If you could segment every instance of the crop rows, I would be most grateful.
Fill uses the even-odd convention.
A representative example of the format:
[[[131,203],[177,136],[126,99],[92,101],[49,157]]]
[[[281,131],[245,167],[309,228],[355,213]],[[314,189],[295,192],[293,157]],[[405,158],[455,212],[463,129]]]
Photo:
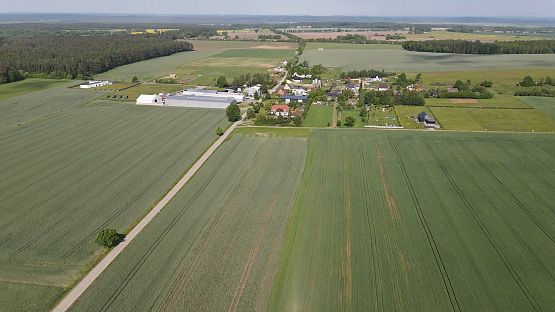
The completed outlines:
[[[62,288],[68,285],[92,258],[98,249],[94,244],[95,235],[103,228],[115,228],[122,232],[155,203],[216,138],[214,128],[226,126],[225,115],[219,111],[191,109],[162,109],[138,107],[107,102],[95,102],[84,107],[69,107],[66,112],[45,120],[35,121],[19,129],[9,130],[0,136],[3,148],[0,152],[0,169],[4,173],[0,184],[0,287],[4,288],[0,301],[9,301],[15,309],[23,307],[42,310],[53,303]],[[41,296],[39,300],[31,300],[33,289],[39,287],[51,287],[50,295]]]
[[[151,310],[192,311],[197,310],[226,311],[264,310],[271,287],[287,219],[294,200],[295,191],[301,178],[305,157],[306,138],[264,138],[238,135],[224,144],[209,160],[193,179],[144,231],[120,256],[83,296],[73,308],[74,311],[119,311],[123,310],[144,311]]]
[[[553,184],[555,180],[555,171],[552,166],[554,139],[548,135],[468,134],[313,130],[309,142],[307,163],[286,236],[269,306],[270,310],[349,311],[546,311],[555,305],[552,294],[555,290],[555,266],[551,260],[555,255],[555,217]]]

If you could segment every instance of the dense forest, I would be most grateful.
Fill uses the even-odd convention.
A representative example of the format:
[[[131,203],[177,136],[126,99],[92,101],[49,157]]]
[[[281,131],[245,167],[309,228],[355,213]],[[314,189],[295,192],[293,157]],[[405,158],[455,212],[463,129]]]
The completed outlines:
[[[428,40],[426,41],[410,41],[406,42],[402,45],[404,49],[411,51],[426,52],[448,53],[469,54],[550,54],[555,53],[555,40],[512,41],[489,43],[483,43],[478,41],[452,40]]]
[[[0,39],[0,65],[7,74],[16,71],[28,77],[61,78],[76,78],[83,79],[119,66],[153,58],[170,55],[178,52],[189,51],[193,49],[192,44],[187,42],[179,42],[167,37],[127,35],[115,35],[111,36],[83,36],[61,37],[55,36],[33,37],[19,37]]]

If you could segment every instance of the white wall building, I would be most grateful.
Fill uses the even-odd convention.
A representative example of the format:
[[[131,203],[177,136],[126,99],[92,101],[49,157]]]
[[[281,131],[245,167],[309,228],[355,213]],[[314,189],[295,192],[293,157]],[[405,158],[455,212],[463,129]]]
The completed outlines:
[[[162,97],[158,95],[147,95],[141,94],[137,100],[136,103],[138,105],[152,105],[163,106],[164,104]]]
[[[227,92],[220,92],[216,90],[212,90],[200,88],[196,88],[194,89],[189,89],[181,92],[182,95],[189,96],[199,96],[217,98],[225,98],[234,100],[238,103],[242,103],[245,99],[245,95],[241,93]]]
[[[95,81],[91,80],[84,84],[82,84],[81,83],[80,88],[85,89],[87,89],[99,87],[112,84],[112,82],[108,81]]]

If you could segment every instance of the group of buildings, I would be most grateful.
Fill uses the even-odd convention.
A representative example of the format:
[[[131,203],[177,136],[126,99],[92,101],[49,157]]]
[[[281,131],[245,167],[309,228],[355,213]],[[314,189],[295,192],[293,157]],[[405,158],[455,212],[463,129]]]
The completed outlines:
[[[173,94],[140,95],[136,102],[137,105],[149,105],[175,107],[211,108],[224,109],[233,104],[242,103],[245,99],[245,94],[231,91],[233,90],[220,91],[207,89],[198,87],[200,88],[189,89]]]
[[[78,86],[82,89],[88,89],[110,85],[113,83],[109,81],[103,81],[89,80],[89,81]]]

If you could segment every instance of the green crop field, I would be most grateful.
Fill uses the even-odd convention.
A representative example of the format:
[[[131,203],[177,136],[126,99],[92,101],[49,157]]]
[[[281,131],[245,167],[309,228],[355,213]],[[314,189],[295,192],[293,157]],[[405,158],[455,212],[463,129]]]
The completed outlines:
[[[90,97],[98,97],[98,91],[68,89],[64,87],[37,92],[0,102],[0,123],[8,125],[0,131],[0,170],[2,174],[0,185],[0,296],[1,310],[18,311],[43,311],[53,304],[60,294],[78,278],[102,251],[94,242],[97,233],[103,228],[115,228],[122,233],[150,208],[172,185],[216,138],[215,130],[218,126],[224,128],[229,124],[222,111],[214,110],[142,107],[109,101],[90,101]],[[57,113],[49,113],[44,117],[33,119],[38,113],[43,114],[50,110]],[[12,125],[19,120],[27,120],[22,126]]]
[[[492,108],[530,108],[530,106],[516,97],[508,95],[496,95],[490,99],[457,99],[435,98],[429,98],[425,99],[426,106],[451,107],[464,107],[477,108],[481,107]]]
[[[486,70],[522,68],[555,68],[555,54],[537,55],[468,55],[413,52],[403,50],[400,45],[376,44],[363,45],[330,43],[308,43],[301,59],[306,60],[311,64],[321,64],[327,67],[341,68],[345,70],[373,69],[400,72],[429,72]]]
[[[549,36],[531,35],[520,35],[504,34],[482,33],[462,33],[458,32],[438,31],[432,31],[420,34],[409,34],[403,35],[409,40],[467,40],[474,41],[478,40],[484,42],[506,41],[525,40],[540,40],[548,38],[548,39],[553,38]]]
[[[310,109],[309,109],[303,122],[303,127],[328,127],[331,125],[333,117],[333,106],[325,106],[311,105]]]
[[[533,109],[501,109],[489,108],[429,107],[436,119],[444,129],[449,130],[478,131],[505,131],[528,132],[555,132],[555,120],[548,115],[539,110]]]
[[[25,126],[28,124],[42,120],[46,122],[55,120],[56,116],[78,108],[82,108],[99,96],[103,94],[103,91],[93,90],[73,89],[67,87],[76,84],[73,82],[61,86],[39,91],[28,93],[23,95],[2,100],[0,100],[0,136],[6,131]]]
[[[551,97],[520,97],[521,100],[525,102],[530,106],[533,107],[538,110],[541,111],[555,119],[555,98]]]
[[[271,311],[546,311],[555,306],[555,243],[555,211],[552,204],[555,199],[553,160],[555,137],[550,134],[484,134],[433,132],[313,129],[309,140],[306,164],[293,211],[288,224],[269,305]]]
[[[265,311],[287,221],[302,174],[306,150],[306,138],[269,137],[248,135],[235,135],[223,144],[185,188],[177,196],[97,280],[93,286],[79,299],[71,311]]]
[[[191,51],[189,52],[183,52],[172,55],[139,62],[118,67],[106,72],[95,76],[95,78],[116,81],[130,81],[136,75],[140,81],[148,81],[167,76],[171,73],[175,73],[177,69],[180,65],[216,54],[219,51]]]
[[[62,85],[66,84],[68,86],[75,84],[74,82],[68,83],[67,80],[41,79],[26,79],[26,80],[5,84],[0,84],[0,100],[2,100],[22,95],[29,93],[43,90]]]

